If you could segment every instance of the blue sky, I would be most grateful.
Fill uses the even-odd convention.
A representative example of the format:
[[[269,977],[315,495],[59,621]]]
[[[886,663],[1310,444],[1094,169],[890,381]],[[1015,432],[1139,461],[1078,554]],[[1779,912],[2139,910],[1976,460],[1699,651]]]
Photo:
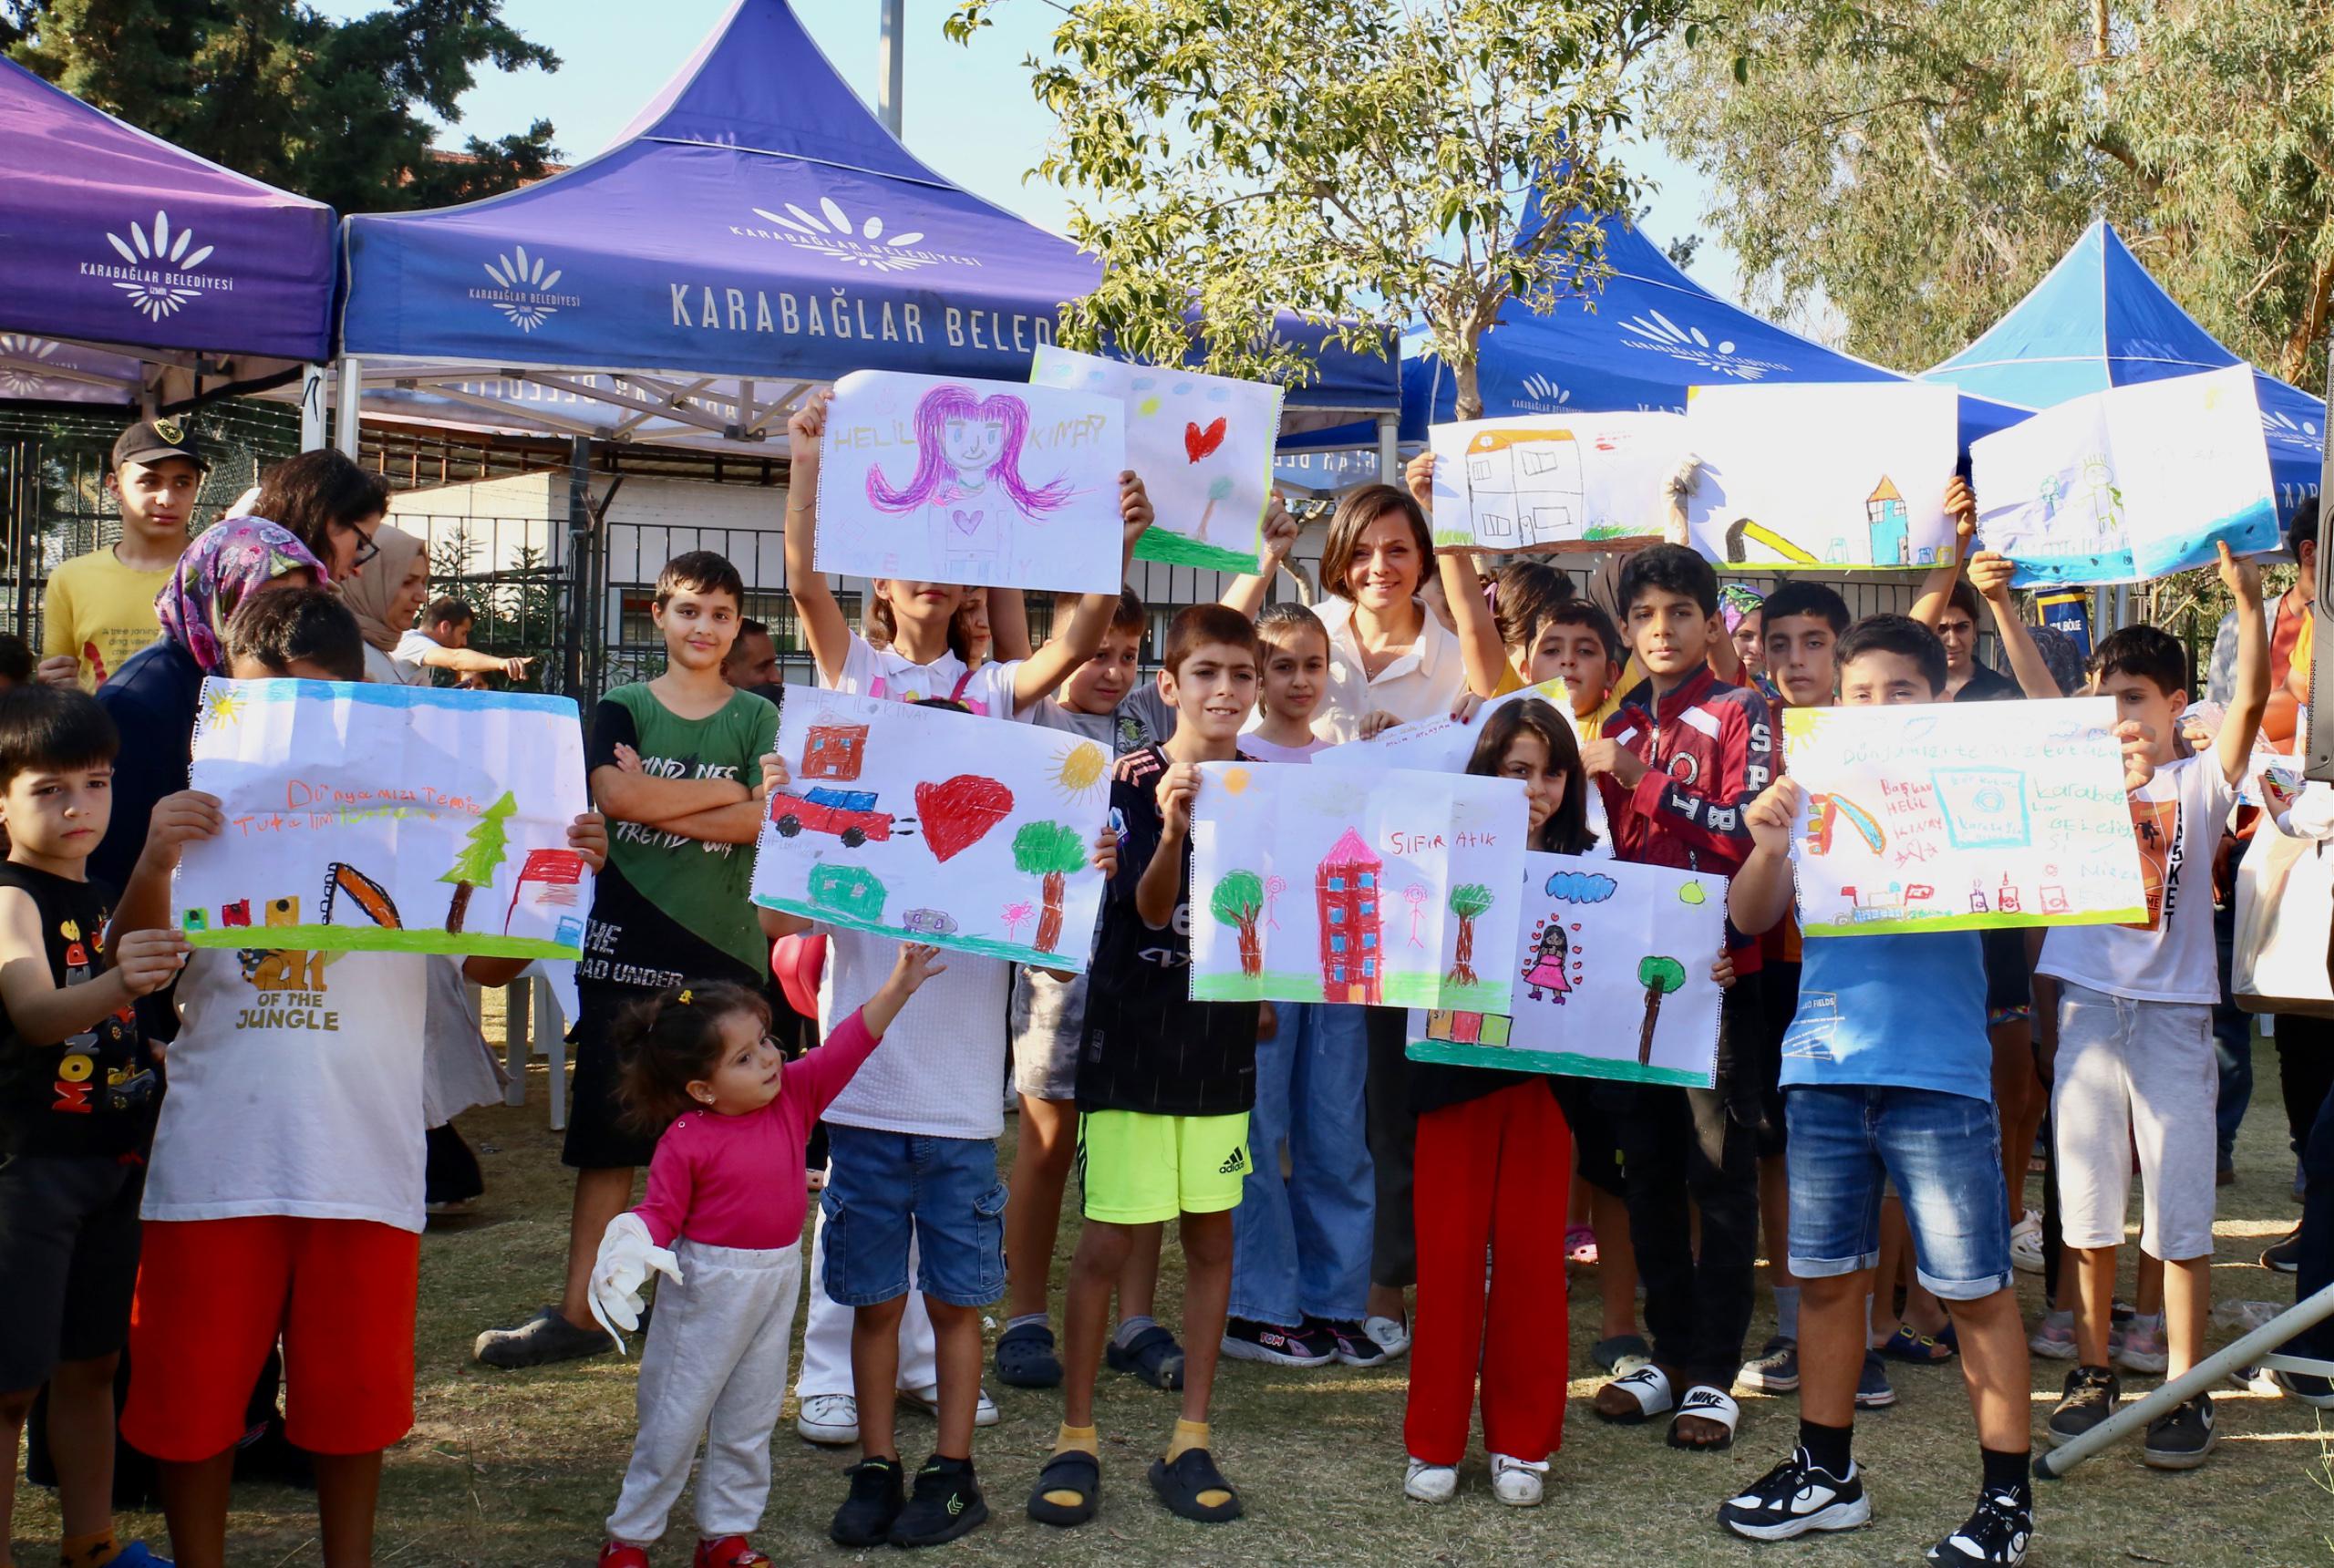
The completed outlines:
[[[951,44],[941,31],[951,0],[907,0],[904,139],[913,151],[955,182],[1056,232],[1067,228],[1068,205],[1058,187],[1021,176],[1038,161],[1051,129],[1051,117],[1030,96],[1023,58],[1046,52],[1058,13],[1048,0],[1009,0],[969,48]],[[504,0],[503,15],[514,26],[562,57],[558,73],[488,74],[461,102],[462,122],[446,140],[516,132],[539,117],[553,119],[563,156],[574,162],[604,148],[727,11],[727,0],[659,0],[651,7],[631,0]],[[795,7],[826,54],[866,101],[873,102],[877,72],[878,8],[873,0],[794,0]],[[1646,227],[1661,241],[1698,228],[1707,189],[1700,177],[1652,147],[1639,147],[1628,160],[1642,177],[1658,183]],[[1731,254],[1707,237],[1693,271],[1699,281],[1730,299],[1740,286]],[[319,10],[343,17],[370,13],[379,0],[320,0]]]

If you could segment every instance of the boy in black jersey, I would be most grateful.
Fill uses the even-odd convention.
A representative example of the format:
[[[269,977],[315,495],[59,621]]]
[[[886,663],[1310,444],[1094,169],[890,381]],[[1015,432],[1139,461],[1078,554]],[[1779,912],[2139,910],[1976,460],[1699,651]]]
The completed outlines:
[[[1093,1517],[1100,1486],[1093,1396],[1112,1286],[1140,1229],[1178,1218],[1186,1269],[1182,1408],[1170,1444],[1149,1471],[1152,1489],[1172,1512],[1205,1523],[1237,1518],[1242,1504],[1208,1452],[1209,1404],[1230,1294],[1234,1209],[1250,1167],[1246,1122],[1255,1099],[1258,1005],[1196,1002],[1189,997],[1189,835],[1201,762],[1235,760],[1238,734],[1256,700],[1259,659],[1254,628],[1245,617],[1215,604],[1185,608],[1170,626],[1161,689],[1178,713],[1172,738],[1121,758],[1111,784],[1110,818],[1120,841],[1091,968],[1076,1083],[1086,1222],[1070,1269],[1065,1307],[1065,1420],[1028,1507],[1032,1520],[1066,1527]]]
[[[139,1216],[144,1166],[161,1093],[154,1061],[133,1018],[132,1003],[174,978],[188,944],[172,930],[111,931],[116,891],[86,877],[86,861],[106,832],[117,729],[95,699],[76,687],[32,685],[0,694],[0,826],[6,830],[7,860],[0,865],[0,1522],[10,1517],[19,1433],[41,1385],[50,1384],[49,1425],[63,1522],[60,1560],[70,1568],[158,1563],[142,1542],[117,1543],[111,1527],[115,1369],[127,1333],[139,1252]],[[153,817],[156,836],[180,831],[183,798],[162,803]]]

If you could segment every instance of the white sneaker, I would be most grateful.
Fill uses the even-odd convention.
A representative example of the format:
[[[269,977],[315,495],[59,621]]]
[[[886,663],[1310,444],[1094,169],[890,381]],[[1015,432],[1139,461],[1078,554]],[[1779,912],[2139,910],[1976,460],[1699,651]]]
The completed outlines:
[[[825,1446],[848,1446],[859,1440],[859,1427],[855,1397],[851,1395],[825,1394],[809,1396],[801,1401],[797,1422],[798,1434],[806,1441]]]
[[[2010,1234],[2010,1250],[2013,1265],[2017,1271],[2038,1274],[2045,1271],[2043,1229],[2041,1217],[2038,1212],[2029,1209],[2023,1211],[2020,1220],[2012,1227]]]
[[[1405,1353],[1411,1344],[1411,1334],[1405,1317],[1399,1319],[1372,1315],[1364,1320],[1364,1333],[1383,1349],[1386,1357],[1390,1359]]]
[[[935,1383],[916,1388],[901,1390],[901,1397],[936,1418],[939,1412],[939,1386]],[[976,1409],[975,1424],[976,1428],[995,1427],[1001,1418],[998,1408],[984,1387],[980,1390]]]
[[[1456,1467],[1432,1465],[1413,1457],[1408,1460],[1403,1490],[1406,1497],[1424,1502],[1439,1504],[1450,1501],[1455,1494],[1458,1480]]]
[[[1510,1506],[1527,1507],[1539,1505],[1543,1501],[1544,1489],[1543,1475],[1548,1468],[1547,1460],[1534,1464],[1495,1452],[1491,1458],[1494,1493],[1500,1501]]]

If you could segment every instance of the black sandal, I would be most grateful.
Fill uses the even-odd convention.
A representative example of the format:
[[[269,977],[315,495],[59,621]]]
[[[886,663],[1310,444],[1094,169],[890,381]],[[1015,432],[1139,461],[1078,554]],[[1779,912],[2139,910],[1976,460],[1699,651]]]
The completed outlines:
[[[1106,1359],[1112,1369],[1133,1374],[1161,1391],[1179,1391],[1183,1386],[1184,1352],[1170,1332],[1155,1324],[1143,1329],[1123,1348],[1113,1339],[1107,1347]]]
[[[1023,1387],[1052,1387],[1060,1385],[1063,1368],[1055,1352],[1056,1339],[1048,1325],[1032,1322],[1006,1329],[997,1341],[994,1362],[999,1378],[1007,1385]]]
[[[1150,1483],[1162,1502],[1177,1516],[1202,1523],[1220,1523],[1239,1518],[1243,1511],[1239,1496],[1222,1475],[1206,1449],[1190,1449],[1171,1463],[1164,1460],[1154,1460],[1149,1470]],[[1226,1494],[1224,1501],[1212,1505],[1202,1501],[1202,1494],[1215,1491]]]
[[[1071,1528],[1089,1522],[1098,1511],[1100,1479],[1099,1459],[1081,1450],[1068,1449],[1055,1452],[1041,1469],[1038,1481],[1028,1501],[1027,1513],[1033,1522],[1060,1528]],[[1055,1501],[1050,1494],[1058,1492],[1076,1493],[1078,1501],[1072,1504]]]

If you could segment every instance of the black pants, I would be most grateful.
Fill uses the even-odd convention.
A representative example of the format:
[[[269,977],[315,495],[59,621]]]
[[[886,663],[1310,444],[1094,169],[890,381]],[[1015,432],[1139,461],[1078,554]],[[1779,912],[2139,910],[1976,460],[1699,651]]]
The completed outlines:
[[[1367,1045],[1365,1134],[1373,1164],[1375,1200],[1371,1284],[1399,1290],[1417,1284],[1417,1259],[1413,1218],[1413,1168],[1418,1121],[1410,1099],[1407,1060],[1408,1016],[1406,1008],[1378,1006],[1366,1009],[1365,1026]]]
[[[2334,1093],[2322,1099],[2301,1151],[2306,1185],[2296,1282],[2297,1304],[2334,1283]],[[2323,1323],[2297,1336],[2283,1347],[2289,1354],[2334,1360],[2334,1323]],[[2293,1017],[2280,1016],[2277,1029],[2281,1056],[2287,1047],[2286,1032]]]
[[[2281,1088],[2293,1152],[2306,1157],[2307,1148],[2329,1089],[2334,1089],[2334,1020],[2299,1015],[2277,1015],[2273,1035],[2278,1054]]]

